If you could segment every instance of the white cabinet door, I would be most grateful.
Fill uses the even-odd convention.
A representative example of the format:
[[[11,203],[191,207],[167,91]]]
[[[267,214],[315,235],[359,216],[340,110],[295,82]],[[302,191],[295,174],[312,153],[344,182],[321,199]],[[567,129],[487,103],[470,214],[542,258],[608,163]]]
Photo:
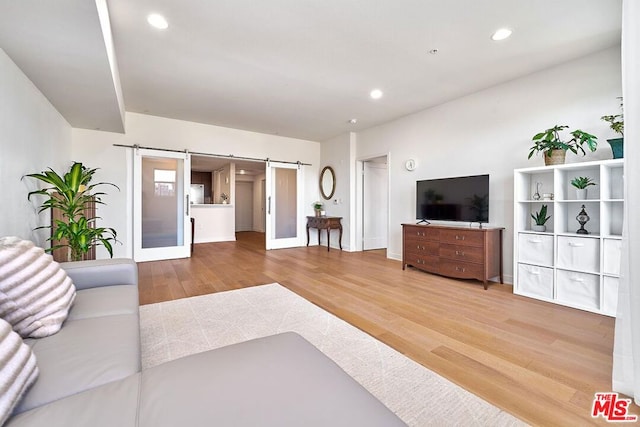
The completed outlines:
[[[604,313],[610,315],[615,316],[616,314],[618,298],[618,287],[619,279],[617,278],[605,276],[603,283],[603,305],[602,309]]]
[[[600,305],[600,278],[598,275],[562,270],[557,270],[557,299],[562,302],[571,305],[577,305],[592,309],[598,310]]]
[[[571,270],[596,273],[600,271],[600,262],[599,239],[578,237],[562,236],[558,236],[558,267]]]
[[[517,288],[519,293],[524,294],[533,295],[544,298],[553,299],[553,269],[525,264],[518,264],[518,279]]]
[[[621,249],[622,242],[618,239],[604,239],[603,244],[603,273],[607,274],[616,275],[620,275]]]
[[[519,262],[548,266],[553,266],[553,259],[554,255],[553,244],[553,236],[547,235],[542,235],[527,233],[520,233],[518,237]]]

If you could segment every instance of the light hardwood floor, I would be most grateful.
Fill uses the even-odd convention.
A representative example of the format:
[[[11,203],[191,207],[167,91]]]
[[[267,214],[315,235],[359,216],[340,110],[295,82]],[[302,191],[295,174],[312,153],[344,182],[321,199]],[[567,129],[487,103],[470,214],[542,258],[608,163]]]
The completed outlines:
[[[351,253],[319,246],[264,251],[264,234],[239,232],[237,242],[198,244],[191,259],[140,263],[140,303],[145,304],[276,282],[361,329],[416,361],[530,424],[552,426],[607,424],[601,419],[595,420],[590,417],[594,392],[611,390],[611,377],[614,319],[514,295],[510,286],[494,284],[485,291],[480,282],[451,280],[409,268],[403,272],[400,261],[388,260],[382,250]]]

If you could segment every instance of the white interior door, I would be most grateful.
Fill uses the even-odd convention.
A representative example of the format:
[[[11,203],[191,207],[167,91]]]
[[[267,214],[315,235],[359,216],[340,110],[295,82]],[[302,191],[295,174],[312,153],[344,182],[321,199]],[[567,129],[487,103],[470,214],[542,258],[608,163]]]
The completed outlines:
[[[236,181],[235,190],[235,232],[248,231],[253,231],[253,182],[249,181]]]
[[[273,249],[295,247],[301,246],[301,239],[303,227],[303,173],[301,165],[272,162],[268,162],[266,169],[266,206],[267,210],[266,217],[266,249]]]
[[[190,257],[191,232],[189,208],[190,180],[190,156],[186,153],[179,153],[156,150],[136,149],[134,157],[134,260],[139,261],[146,261]]]
[[[388,232],[387,228],[388,220],[388,179],[387,164],[369,161],[365,161],[363,165],[364,169],[363,174],[363,249],[367,250],[387,248],[388,243],[387,238]]]

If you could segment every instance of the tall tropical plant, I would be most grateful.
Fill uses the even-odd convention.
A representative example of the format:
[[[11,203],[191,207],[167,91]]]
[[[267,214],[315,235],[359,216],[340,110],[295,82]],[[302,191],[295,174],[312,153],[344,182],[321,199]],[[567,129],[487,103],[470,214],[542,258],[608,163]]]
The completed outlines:
[[[103,185],[111,185],[119,189],[115,184],[104,182],[91,184],[92,178],[97,169],[89,169],[79,162],[74,162],[67,173],[61,176],[52,169],[33,174],[25,175],[46,183],[51,186],[28,193],[28,199],[35,195],[40,195],[47,198],[41,205],[39,212],[51,209],[57,209],[61,212],[63,220],[55,219],[52,225],[39,227],[37,229],[50,228],[54,231],[49,239],[52,243],[51,247],[48,252],[64,247],[68,248],[68,260],[73,261],[79,261],[93,246],[102,245],[113,258],[112,242],[116,242],[117,232],[112,228],[98,227],[94,226],[98,217],[86,218],[85,213],[91,204],[104,204],[100,198],[107,193],[93,191],[97,187]]]

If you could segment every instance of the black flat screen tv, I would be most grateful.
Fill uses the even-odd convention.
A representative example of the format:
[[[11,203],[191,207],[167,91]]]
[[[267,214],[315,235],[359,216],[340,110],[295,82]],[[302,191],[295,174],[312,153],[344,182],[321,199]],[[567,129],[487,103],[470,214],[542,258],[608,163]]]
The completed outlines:
[[[482,175],[423,180],[417,181],[416,186],[416,220],[423,221],[437,220],[485,223],[489,222],[489,175]]]

